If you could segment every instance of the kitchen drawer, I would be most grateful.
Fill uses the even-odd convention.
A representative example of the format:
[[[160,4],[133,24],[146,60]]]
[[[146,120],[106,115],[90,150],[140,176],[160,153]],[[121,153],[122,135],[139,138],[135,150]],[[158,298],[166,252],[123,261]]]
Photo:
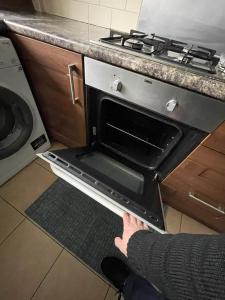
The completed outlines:
[[[199,146],[195,151],[194,150],[188,158],[195,162],[200,164],[206,168],[214,170],[218,173],[225,177],[225,155],[209,148],[203,146]],[[225,180],[224,183],[225,185]]]
[[[213,169],[211,169],[204,165],[200,164],[188,159],[182,165],[172,176],[165,181],[166,184],[174,187],[174,180],[176,179],[180,180],[180,182],[188,184],[194,192],[200,192],[204,195],[207,195],[207,199],[211,199],[209,204],[221,204],[225,203],[225,175]]]
[[[183,212],[213,228],[219,230],[220,224],[225,216],[225,155],[216,151],[203,146],[200,146],[182,163],[163,181],[162,186],[163,200],[179,210],[183,211]]]
[[[225,122],[224,122],[203,142],[203,145],[210,148],[222,153],[225,154]]]
[[[23,60],[27,60],[31,62],[34,62],[52,69],[58,71],[62,72],[67,75],[68,71],[68,65],[72,64],[76,64],[76,69],[79,76],[83,76],[82,65],[82,57],[80,54],[55,46],[46,43],[30,38],[13,33],[9,33],[9,38],[12,39],[20,58]]]
[[[178,186],[179,190],[168,186],[165,184],[161,184],[161,188],[162,198],[164,202],[178,210],[188,215],[193,218],[209,227],[210,227],[219,232],[225,232],[225,214],[219,212],[197,201],[189,196],[189,191],[191,191],[191,187],[182,183],[178,179],[173,183]],[[194,195],[200,198],[204,195],[199,194]]]
[[[211,205],[216,208],[220,208],[225,210],[225,185],[220,183],[225,182],[225,177],[222,176],[214,171],[206,169],[188,159],[183,165],[175,174],[163,182],[164,185],[169,187],[175,192],[181,192],[186,194],[190,199],[189,194],[198,198],[207,204]]]

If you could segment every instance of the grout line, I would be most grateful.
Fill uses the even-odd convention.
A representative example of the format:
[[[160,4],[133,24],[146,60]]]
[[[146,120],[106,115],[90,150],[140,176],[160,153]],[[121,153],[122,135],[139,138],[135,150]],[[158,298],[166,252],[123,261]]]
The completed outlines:
[[[181,233],[181,230],[183,218],[183,212],[181,215],[181,220],[179,229],[179,233]]]
[[[11,207],[16,210],[19,214],[26,218],[26,217],[25,213],[22,212],[18,209],[12,204],[1,195],[0,194],[0,198],[5,202]]]
[[[113,28],[112,27],[112,17],[113,11],[111,7],[110,12],[110,24],[109,29]]]
[[[73,252],[66,247],[67,246],[61,245],[63,246],[65,251],[69,253],[69,254],[74,257],[73,258],[83,265],[86,269],[92,273],[100,279],[106,284],[108,285],[110,284],[108,280],[107,282],[107,279],[102,276],[104,275],[102,275],[96,271],[90,266],[86,263],[74,252]]]
[[[18,224],[21,224],[23,221],[28,220],[30,222],[40,230],[44,233],[55,242],[62,248],[64,249],[65,248],[64,245],[63,245],[56,239],[45,230],[37,223],[27,215],[26,215],[25,211],[23,212],[20,211],[9,202],[1,196],[0,197],[1,199],[14,209],[21,215],[24,217],[22,221]],[[30,206],[37,200],[36,198]],[[0,243],[0,247],[1,245],[3,243]],[[15,230],[14,228],[13,232]],[[3,242],[5,240],[4,238]],[[18,227],[17,225],[16,227]]]
[[[108,288],[106,294],[104,298],[104,300],[106,300],[107,297],[109,293],[110,287],[110,285],[108,285]]]
[[[108,289],[107,293],[108,293],[110,286],[108,281],[98,273],[95,271],[88,265],[79,257],[74,253],[67,248],[62,244],[55,238],[45,230],[37,223],[34,221],[28,216],[23,214],[19,211],[13,206],[9,203],[3,198],[1,197],[3,201],[7,203],[24,217],[16,226],[3,240],[0,244],[0,248],[4,242],[12,235],[21,224],[27,220],[40,230],[46,235],[53,241],[57,244],[62,248],[59,254],[53,264],[48,271],[30,299],[32,299],[40,286],[48,274],[59,257],[64,250],[70,254],[76,260],[80,263],[90,272],[94,274],[106,284],[108,284]],[[106,293],[106,295],[105,298],[107,295]]]
[[[90,5],[88,2],[88,24],[90,24]],[[88,27],[88,36],[89,34],[89,25]],[[88,37],[89,39],[89,36]]]
[[[96,275],[96,276],[107,284],[109,284],[109,283],[102,275],[98,273],[87,264],[75,253],[70,250],[64,245],[60,242],[53,236],[49,233],[42,227],[28,216],[25,219],[29,221],[40,230],[56,243],[64,250],[70,254],[76,260],[84,266],[87,270]]]
[[[43,278],[34,292],[30,299],[31,300],[35,295],[38,290],[41,286],[44,281],[52,269],[59,258],[59,257],[62,253],[64,249],[61,249],[60,253],[58,255],[51,266],[47,272],[44,276]]]
[[[62,248],[64,249],[64,245],[63,245],[56,239],[45,230],[37,223],[27,215],[26,215],[25,211],[23,212],[20,211],[9,202],[1,196],[0,197],[1,199],[14,209],[21,215],[23,216],[23,220],[15,227],[17,228],[23,221],[27,220],[33,224],[36,227],[40,230],[55,242]],[[30,206],[37,200],[36,198]],[[0,243],[0,247],[1,245],[3,243]],[[12,233],[15,229],[11,232]],[[4,238],[3,242],[5,240]],[[8,237],[10,234],[7,236]]]
[[[55,238],[54,237],[54,236],[49,233],[42,227],[27,215],[26,214],[26,218],[25,219],[29,221],[31,223],[46,235],[57,244],[62,248],[65,249],[65,246],[61,243]]]
[[[124,10],[127,10],[127,4],[128,0],[125,1],[125,6]]]
[[[109,282],[100,274],[93,269],[80,258],[77,254],[73,252],[60,242],[53,236],[49,233],[42,227],[28,216],[25,218],[29,221],[40,230],[56,243],[64,250],[72,256],[73,256],[73,258],[83,265],[86,269],[92,273],[104,282],[104,283],[109,284]]]
[[[50,170],[46,167],[44,166],[40,163],[39,163],[37,159],[34,161],[37,165],[38,165],[42,167],[44,169],[50,173],[55,175],[52,170]]]
[[[23,218],[23,220],[19,222],[16,226],[3,240],[0,244],[0,248],[4,243],[16,230],[25,220],[27,218]]]

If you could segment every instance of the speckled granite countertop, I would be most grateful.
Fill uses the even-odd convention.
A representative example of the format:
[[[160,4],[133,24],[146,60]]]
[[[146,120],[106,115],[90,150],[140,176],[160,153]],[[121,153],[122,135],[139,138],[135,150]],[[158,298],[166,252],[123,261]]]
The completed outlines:
[[[0,21],[6,25],[6,29],[30,37],[71,50],[81,53],[90,57],[98,59],[145,75],[182,87],[213,97],[225,101],[225,75],[219,73],[215,75],[211,75],[201,72],[193,71],[186,67],[168,64],[149,58],[144,58],[104,46],[93,43],[92,41],[96,41],[101,37],[109,36],[109,30],[104,28],[68,19],[45,14],[33,13],[35,14],[18,13],[14,13],[6,11],[0,11]],[[2,27],[0,24],[0,31]]]

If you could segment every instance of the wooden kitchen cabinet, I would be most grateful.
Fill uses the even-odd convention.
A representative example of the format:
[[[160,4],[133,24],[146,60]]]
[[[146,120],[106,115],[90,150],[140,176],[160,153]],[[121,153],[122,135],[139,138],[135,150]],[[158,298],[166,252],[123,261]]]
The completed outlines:
[[[51,139],[56,140],[70,147],[79,146],[84,146],[86,142],[85,104],[84,99],[83,76],[82,57],[80,54],[70,51],[14,33],[8,34],[15,46],[25,71],[41,115],[47,131]],[[74,88],[75,95],[78,99],[74,104],[72,100],[71,87]],[[71,67],[71,78],[69,75],[69,64]]]
[[[161,185],[163,201],[212,228],[220,232],[225,232],[225,167],[224,140],[222,137],[224,131],[220,129],[225,128],[225,122],[195,150],[190,154],[188,158],[184,161],[163,181]]]
[[[217,128],[204,142],[203,145],[210,148],[222,153],[225,154],[225,122]]]
[[[32,1],[28,0],[9,0],[5,1],[0,1],[0,9],[7,9],[17,11],[15,10],[26,11],[34,11],[34,7],[32,3]]]

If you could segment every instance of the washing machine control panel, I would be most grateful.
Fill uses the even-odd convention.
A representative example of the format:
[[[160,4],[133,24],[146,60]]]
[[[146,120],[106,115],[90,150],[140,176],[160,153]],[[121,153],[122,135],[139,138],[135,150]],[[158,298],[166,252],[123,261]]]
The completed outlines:
[[[20,65],[20,62],[16,52],[12,43],[10,39],[4,37],[0,37],[0,69],[5,68],[16,66]]]

